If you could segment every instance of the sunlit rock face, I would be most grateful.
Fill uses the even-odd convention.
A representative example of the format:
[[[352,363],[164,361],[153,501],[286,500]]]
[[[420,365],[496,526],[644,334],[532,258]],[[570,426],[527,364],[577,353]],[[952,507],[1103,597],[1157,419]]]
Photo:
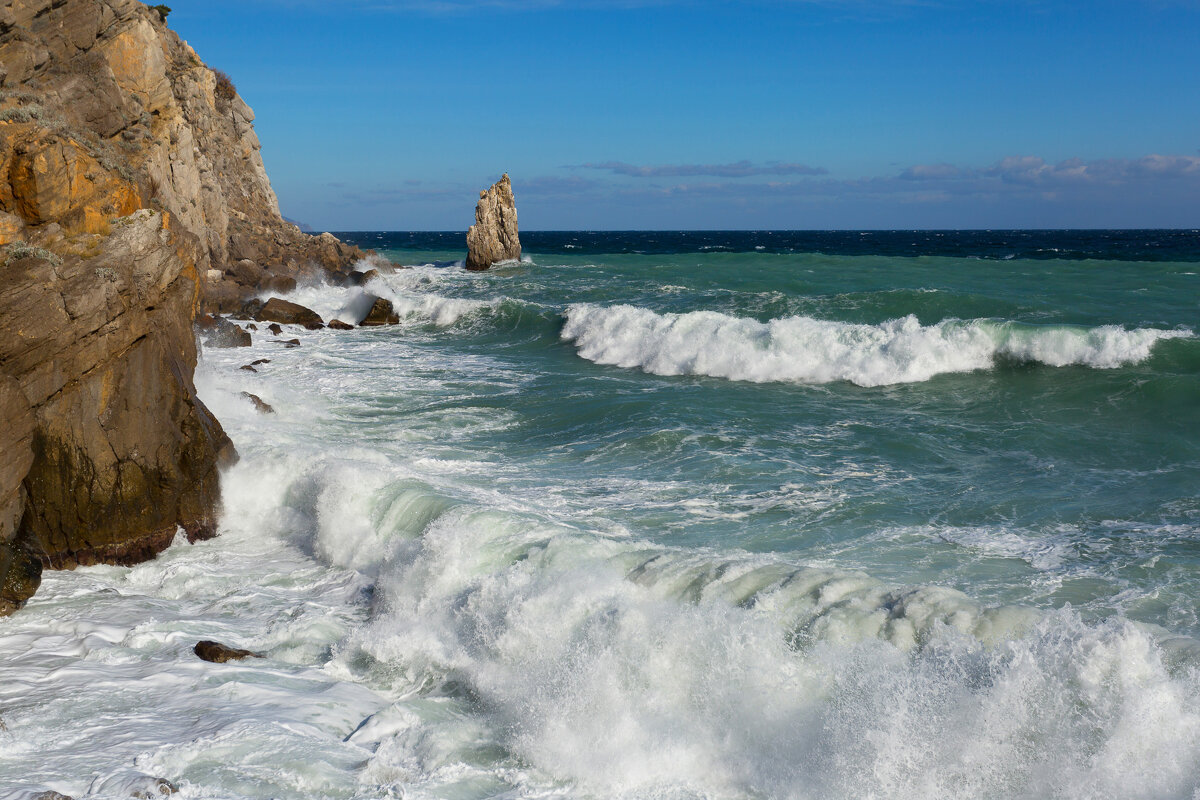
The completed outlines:
[[[469,228],[467,235],[469,253],[465,263],[466,268],[472,270],[485,270],[495,263],[508,260],[520,260],[521,248],[518,234],[517,213],[509,176],[505,173],[502,178],[487,190],[481,191],[476,210],[476,224]]]

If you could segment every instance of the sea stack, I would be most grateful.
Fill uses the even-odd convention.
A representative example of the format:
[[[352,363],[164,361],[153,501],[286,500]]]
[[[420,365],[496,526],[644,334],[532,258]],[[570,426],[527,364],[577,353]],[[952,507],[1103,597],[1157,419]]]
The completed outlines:
[[[468,270],[485,270],[495,263],[507,260],[518,260],[521,255],[521,247],[518,235],[517,213],[509,176],[506,172],[502,178],[488,189],[480,192],[480,198],[476,208],[476,224],[470,227],[467,233],[468,255],[465,265]]]

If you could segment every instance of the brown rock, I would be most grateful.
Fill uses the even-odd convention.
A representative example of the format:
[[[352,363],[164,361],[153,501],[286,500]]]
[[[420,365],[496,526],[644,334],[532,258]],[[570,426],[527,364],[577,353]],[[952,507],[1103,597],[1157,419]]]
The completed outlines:
[[[223,317],[213,317],[213,323],[207,327],[207,334],[205,338],[205,346],[217,348],[227,348],[247,346],[252,345],[252,338],[250,333]]]
[[[287,324],[294,324],[301,325],[309,329],[324,327],[324,323],[320,316],[310,309],[295,303],[281,299],[277,297],[271,297],[255,315],[255,320]]]
[[[250,366],[257,366],[263,364],[267,364],[271,362],[271,359],[262,358],[251,362]]]
[[[267,283],[266,288],[271,291],[280,294],[286,294],[295,290],[297,285],[295,278],[281,275],[271,277]]]
[[[17,538],[38,553],[46,566],[61,567],[102,562],[130,563],[153,556],[169,544],[180,526],[194,539],[213,535],[219,498],[218,461],[233,457],[232,444],[197,397],[192,379],[197,351],[191,322],[199,306],[198,240],[189,232],[172,226],[165,214],[143,210],[120,220],[107,237],[100,237],[95,254],[65,253],[58,262],[38,256],[10,260],[0,290],[0,364],[19,384],[34,413],[33,461],[22,480],[28,497]]]
[[[247,371],[257,373],[257,369],[251,365],[242,365],[239,369],[243,371]]]
[[[16,536],[25,505],[25,493],[22,482],[34,460],[33,439],[36,428],[36,421],[31,405],[14,378],[0,372],[0,452],[3,456],[0,460],[0,544],[11,542]],[[3,570],[0,568],[0,581],[3,581]]]
[[[25,543],[17,541],[0,542],[0,616],[8,615],[24,606],[25,602],[34,594],[40,583],[42,568],[41,560]]]
[[[240,395],[249,399],[250,399],[259,413],[274,413],[273,407],[254,394],[242,391]],[[250,369],[253,370],[252,366]]]
[[[333,319],[328,324],[329,328],[337,330],[351,330],[355,327],[338,319]]]
[[[385,298],[375,297],[373,305],[366,316],[359,322],[359,326],[364,327],[398,324],[400,318],[394,313],[392,303]]]
[[[282,334],[282,329],[280,325],[274,323],[268,326],[268,331],[274,335],[278,336]]]
[[[355,271],[348,274],[347,279],[348,284],[354,286],[362,286],[372,279],[378,277],[380,273],[378,269],[370,269],[365,271]]]
[[[476,224],[470,227],[467,233],[468,254],[465,265],[468,270],[485,270],[495,263],[507,260],[520,260],[521,248],[518,235],[516,206],[508,174],[504,174],[500,180],[485,191],[481,191],[476,210]]]
[[[247,658],[262,658],[261,654],[249,650],[233,648],[211,640],[204,640],[199,642],[194,646],[193,651],[197,656],[203,660],[215,663],[225,663],[232,660],[239,660]]]
[[[226,272],[234,278],[238,283],[248,287],[257,288],[268,276],[266,271],[249,259],[242,259],[228,266]]]

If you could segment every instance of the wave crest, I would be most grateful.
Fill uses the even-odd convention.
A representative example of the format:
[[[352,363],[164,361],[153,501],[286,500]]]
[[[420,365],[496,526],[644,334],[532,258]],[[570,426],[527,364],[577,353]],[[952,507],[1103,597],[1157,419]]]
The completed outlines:
[[[873,325],[822,320],[797,315],[765,322],[708,311],[663,314],[631,305],[572,304],[567,310],[562,339],[574,342],[583,358],[598,363],[634,368],[661,375],[691,374],[757,382],[787,382],[813,384],[847,381],[863,386],[920,382],[945,373],[967,372],[991,368],[998,357],[1053,366],[1082,365],[1097,368],[1112,368],[1144,361],[1158,340],[1193,337],[1192,331],[1121,327],[1037,326],[994,320],[947,320],[924,327],[913,315]]]

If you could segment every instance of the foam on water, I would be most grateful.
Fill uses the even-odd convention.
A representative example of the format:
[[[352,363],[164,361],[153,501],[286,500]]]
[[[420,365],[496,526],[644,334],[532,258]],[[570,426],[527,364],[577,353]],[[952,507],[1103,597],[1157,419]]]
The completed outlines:
[[[661,314],[649,309],[627,305],[572,304],[567,310],[561,338],[575,343],[581,356],[589,360],[664,375],[691,374],[757,382],[780,381],[817,384],[843,380],[867,387],[924,381],[937,375],[991,368],[999,357],[1060,367],[1073,364],[1099,368],[1113,368],[1146,360],[1158,340],[1193,337],[1191,331],[1117,327],[1030,326],[989,320],[945,321],[924,327],[913,315],[875,325],[839,322],[796,316],[763,322],[709,311]]]
[[[367,314],[376,296],[390,300],[402,323],[430,323],[442,327],[453,325],[463,318],[481,310],[498,306],[502,299],[487,301],[450,297],[427,290],[443,284],[453,285],[455,271],[443,268],[421,266],[402,269],[375,277],[362,287],[335,287],[321,282],[299,286],[293,291],[282,296],[286,299],[313,309],[325,320],[335,319],[355,323]]]
[[[410,306],[405,336],[299,331],[302,347],[285,351],[261,337],[248,349],[207,352],[197,377],[199,392],[233,437],[243,458],[225,474],[221,538],[175,547],[147,564],[52,573],[26,610],[0,622],[0,788],[14,800],[48,788],[83,798],[118,798],[169,778],[186,798],[695,798],[1193,798],[1200,783],[1200,645],[1113,613],[1098,622],[1077,610],[985,603],[938,582],[892,583],[829,559],[784,552],[749,553],[722,539],[691,547],[664,544],[620,515],[624,503],[661,507],[688,518],[738,520],[775,509],[800,517],[852,500],[852,480],[875,472],[847,457],[841,481],[809,482],[798,472],[767,491],[721,490],[676,476],[602,475],[580,487],[602,499],[582,510],[552,470],[519,484],[543,464],[515,453],[525,430],[519,400],[532,378],[501,356],[438,345],[462,330],[438,328],[502,301],[452,298],[463,271],[423,268],[390,274],[366,289]],[[707,312],[665,316],[634,306],[571,305],[563,335],[599,363],[742,379],[890,383],[991,366],[997,358],[1106,367],[1144,360],[1157,340],[1189,333],[1146,329],[1033,327],[979,320],[922,326],[913,318],[866,326],[795,317],[765,323]],[[1071,559],[1069,540],[1043,539],[1024,531],[938,524],[878,533],[878,547],[901,535],[1055,574]],[[329,318],[351,310],[362,290],[303,287],[291,296]],[[189,650],[202,637],[265,652],[266,659],[223,665],[198,663]],[[239,392],[254,391],[276,407],[275,415],[257,415]],[[844,434],[822,429],[805,441],[825,447]],[[666,429],[668,449],[692,435],[719,433]],[[471,395],[485,389],[512,402],[500,407]],[[273,360],[254,374],[237,367],[264,355]]]

